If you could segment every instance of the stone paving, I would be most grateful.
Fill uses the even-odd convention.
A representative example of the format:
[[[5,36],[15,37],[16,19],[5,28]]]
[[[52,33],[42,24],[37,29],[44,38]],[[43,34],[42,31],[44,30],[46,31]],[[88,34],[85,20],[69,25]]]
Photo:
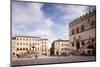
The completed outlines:
[[[18,60],[14,59],[12,61],[12,65],[16,65],[14,66],[19,65],[27,65],[34,64],[32,65],[36,64],[34,65],[39,64],[43,64],[56,63],[63,63],[67,62],[65,63],[70,62],[77,62],[81,61],[79,62],[90,61],[95,61],[96,59],[96,57],[94,56],[60,56],[62,57],[55,56],[52,56],[48,57],[43,57],[36,59],[22,58],[24,59],[16,59]]]

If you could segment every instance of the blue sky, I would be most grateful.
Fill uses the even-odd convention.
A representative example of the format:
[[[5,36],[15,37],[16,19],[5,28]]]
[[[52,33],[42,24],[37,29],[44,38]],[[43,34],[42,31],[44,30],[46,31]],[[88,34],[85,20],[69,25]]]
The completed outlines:
[[[51,44],[53,40],[60,39],[69,39],[69,29],[68,25],[71,21],[80,16],[81,16],[90,10],[96,7],[91,6],[87,6],[75,5],[71,5],[57,4],[43,3],[39,3],[23,2],[12,2],[12,36],[20,35],[31,36],[40,36],[40,37],[49,39],[49,41]]]

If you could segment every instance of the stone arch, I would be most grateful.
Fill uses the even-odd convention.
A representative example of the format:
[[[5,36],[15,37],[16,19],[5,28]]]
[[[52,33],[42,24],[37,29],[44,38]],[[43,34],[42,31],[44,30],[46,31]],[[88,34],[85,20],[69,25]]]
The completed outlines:
[[[91,45],[89,45],[88,47],[87,45],[88,53],[87,51],[88,55],[96,55],[96,51],[95,46]]]
[[[90,45],[86,47],[88,48],[86,49],[94,49],[96,48],[92,45]]]
[[[59,55],[59,52],[57,50],[56,55]]]

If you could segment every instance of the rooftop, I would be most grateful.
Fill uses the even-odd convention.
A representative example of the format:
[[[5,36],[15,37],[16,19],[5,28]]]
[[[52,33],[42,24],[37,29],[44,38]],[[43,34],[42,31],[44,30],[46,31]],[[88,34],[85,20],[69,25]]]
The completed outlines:
[[[60,40],[56,40],[53,42],[69,42],[69,40],[62,40],[58,39]]]
[[[96,9],[93,9],[91,10],[87,13],[75,19],[71,22],[70,21],[69,25],[73,24],[73,23],[78,21],[85,17],[90,15],[96,13]]]
[[[17,38],[13,37],[12,37],[13,40]]]
[[[29,36],[14,36],[17,37],[22,37],[33,38],[39,38],[41,37]]]
[[[40,39],[43,40],[49,40],[47,39]]]

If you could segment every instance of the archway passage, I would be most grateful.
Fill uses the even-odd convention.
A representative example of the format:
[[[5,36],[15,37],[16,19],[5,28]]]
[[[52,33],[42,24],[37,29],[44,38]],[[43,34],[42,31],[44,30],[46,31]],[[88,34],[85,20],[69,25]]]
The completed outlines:
[[[96,48],[92,45],[90,45],[87,47],[88,51],[88,55],[94,55],[95,57],[96,53]]]
[[[95,47],[91,45],[86,48],[88,49],[95,49]]]

